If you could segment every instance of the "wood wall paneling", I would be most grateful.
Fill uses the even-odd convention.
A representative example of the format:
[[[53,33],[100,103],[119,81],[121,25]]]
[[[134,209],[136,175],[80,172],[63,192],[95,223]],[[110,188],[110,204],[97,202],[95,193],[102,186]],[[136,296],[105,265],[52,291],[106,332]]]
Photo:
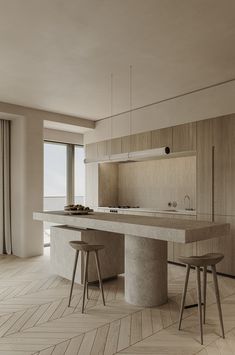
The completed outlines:
[[[119,154],[122,153],[122,139],[121,137],[119,138],[115,138],[111,140],[110,145],[110,153],[111,155],[115,154]]]
[[[179,262],[178,259],[179,256],[189,256],[196,255],[197,245],[196,247],[196,242],[192,243],[185,244],[179,243],[173,243],[173,261],[175,262]],[[196,216],[188,215],[177,215],[173,218],[192,220],[196,220]]]
[[[210,120],[200,121],[197,122],[197,184],[197,195],[196,199],[197,207],[196,209],[199,214],[212,214],[212,150],[213,140],[212,142],[213,121],[211,118]]]
[[[170,127],[168,128],[158,129],[151,132],[151,147],[152,149],[156,148],[167,147],[167,146],[171,148],[172,150],[172,136],[173,132],[172,127]]]
[[[167,259],[168,261],[172,261],[173,263],[174,259],[174,253],[173,249],[174,243],[172,242],[167,242],[167,246],[168,254]],[[161,219],[161,217],[165,218],[170,215],[171,216],[170,214],[160,213],[156,213],[156,217],[160,217]]]
[[[125,137],[121,137],[121,153],[129,153],[131,148],[130,149],[131,143],[131,136],[123,136]]]
[[[213,239],[208,239],[210,240],[207,240],[196,242],[196,255],[200,256],[205,254],[213,252]],[[212,215],[210,214],[197,214],[197,220],[208,221],[212,222]]]
[[[151,133],[150,131],[148,132],[141,133],[135,134],[130,136],[131,140],[131,144],[130,149],[131,151],[135,151],[151,149]]]
[[[220,215],[235,215],[234,200],[235,202],[235,115],[233,116],[221,117],[213,119],[213,143],[215,147],[215,161],[214,168],[215,176],[214,180],[215,182],[215,186],[214,190],[215,201],[214,206],[215,214]]]
[[[98,185],[99,187],[98,198],[98,202],[99,200],[98,206],[108,206],[117,205],[118,203],[118,164],[114,163],[99,163],[99,181]]]
[[[210,119],[152,131],[123,137],[101,142],[86,145],[86,158],[94,161],[104,159],[107,155],[154,148],[165,146],[171,146],[173,152],[191,151],[196,149],[197,153],[197,164],[196,168],[197,186],[196,198],[198,218],[200,220],[211,220],[212,208],[212,147],[215,146],[214,194],[215,200],[214,199],[215,220],[221,221],[223,220],[231,223],[231,234],[222,238],[218,238],[213,240],[198,242],[194,245],[182,246],[178,244],[168,243],[169,260],[176,261],[180,254],[185,255],[194,254],[201,255],[206,253],[219,251],[225,253],[225,258],[218,268],[220,272],[235,275],[235,247],[234,243],[235,233],[235,210],[234,206],[235,194],[235,115],[229,115],[229,116]],[[95,179],[94,167],[88,168],[86,183],[89,185],[95,184],[90,189],[87,199],[95,204],[100,197]],[[105,201],[109,201],[107,196],[111,195],[111,201],[117,198],[111,194],[109,177],[106,172],[106,179],[101,183],[105,192]],[[142,204],[138,200],[141,188],[132,195],[137,197],[133,202],[137,204]],[[148,201],[152,198],[147,194],[145,189],[145,194]],[[133,174],[134,165],[132,165],[132,178]],[[154,178],[150,176],[150,181]],[[105,191],[104,186],[108,187]],[[124,195],[127,199],[128,194]]]
[[[182,125],[174,126],[173,129],[173,152],[193,151],[196,150],[196,122],[191,122],[193,123],[187,123]]]
[[[224,258],[217,266],[217,271],[227,274],[231,275],[235,275],[235,257],[234,259],[235,253],[235,217],[227,216],[215,216],[215,222],[222,223],[230,223],[230,234],[217,238],[212,239],[212,251],[216,253],[217,252],[224,254]]]
[[[134,206],[139,205],[140,207],[153,208],[159,210],[163,210],[168,208],[168,202],[173,201],[178,201],[177,209],[185,209],[184,201],[184,197],[187,193],[191,199],[191,208],[196,208],[196,156],[189,156],[187,157],[180,157],[169,159],[163,159],[139,162],[131,162],[123,164],[119,164],[118,194],[119,198],[119,205],[130,205]]]
[[[98,181],[99,177],[98,168],[98,163],[92,163],[90,164],[86,164],[85,167],[86,180],[85,189],[85,204],[90,207],[92,208],[98,206],[99,201],[98,194],[98,188],[99,190]]]
[[[97,156],[98,160],[107,160],[109,158],[110,146],[110,140],[106,140],[104,141],[98,142],[97,145]]]

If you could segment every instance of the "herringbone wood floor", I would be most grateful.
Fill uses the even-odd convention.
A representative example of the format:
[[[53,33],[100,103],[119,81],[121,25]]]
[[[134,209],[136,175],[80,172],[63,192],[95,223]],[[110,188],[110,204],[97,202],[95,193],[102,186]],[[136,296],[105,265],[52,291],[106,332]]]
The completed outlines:
[[[123,355],[167,354],[192,355],[190,354],[211,355],[222,354],[226,355],[235,354],[235,280],[223,277],[219,277],[226,334],[226,339],[221,339],[217,312],[211,275],[208,276],[208,296],[207,323],[204,329],[205,335],[204,346],[200,346],[199,339],[197,308],[185,310],[182,332],[177,330],[177,324],[181,294],[185,275],[185,269],[179,266],[169,265],[169,302],[164,306],[153,308],[143,308],[129,305],[125,302],[123,291],[124,280],[122,276],[116,280],[105,283],[105,294],[107,306],[103,307],[98,289],[94,287],[90,291],[90,298],[87,302],[86,314],[80,314],[82,289],[76,284],[71,308],[67,307],[70,282],[50,273],[49,260],[48,256],[25,259],[21,259],[11,256],[0,256],[0,355],[27,355],[31,354],[44,355],[99,355],[103,354],[108,355],[119,353]],[[195,275],[192,271],[190,279],[187,303],[196,303]]]

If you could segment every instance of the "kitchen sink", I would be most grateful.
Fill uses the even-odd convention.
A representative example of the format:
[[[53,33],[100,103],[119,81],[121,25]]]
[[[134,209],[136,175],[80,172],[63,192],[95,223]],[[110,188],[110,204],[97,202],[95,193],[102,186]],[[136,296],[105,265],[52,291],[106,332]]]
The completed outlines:
[[[178,210],[174,209],[167,209],[162,211],[166,212],[178,212]]]

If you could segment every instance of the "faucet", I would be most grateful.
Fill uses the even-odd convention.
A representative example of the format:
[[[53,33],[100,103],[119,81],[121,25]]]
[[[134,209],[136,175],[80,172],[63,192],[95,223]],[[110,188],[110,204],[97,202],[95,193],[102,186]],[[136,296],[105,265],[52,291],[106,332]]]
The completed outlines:
[[[186,194],[184,197],[184,204],[185,210],[190,210],[190,196]],[[186,200],[188,200],[188,208],[186,208]]]

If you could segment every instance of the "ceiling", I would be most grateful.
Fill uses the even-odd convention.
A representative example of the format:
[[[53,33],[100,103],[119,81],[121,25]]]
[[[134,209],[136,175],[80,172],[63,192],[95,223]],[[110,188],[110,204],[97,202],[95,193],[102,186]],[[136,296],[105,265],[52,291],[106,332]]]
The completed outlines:
[[[112,112],[115,114],[129,109],[129,65],[133,65],[133,107],[137,107],[235,77],[235,0],[127,0],[123,1],[117,0],[0,0],[0,101],[63,113],[96,120],[110,115],[111,110],[110,85],[110,74],[113,73],[113,99]]]

